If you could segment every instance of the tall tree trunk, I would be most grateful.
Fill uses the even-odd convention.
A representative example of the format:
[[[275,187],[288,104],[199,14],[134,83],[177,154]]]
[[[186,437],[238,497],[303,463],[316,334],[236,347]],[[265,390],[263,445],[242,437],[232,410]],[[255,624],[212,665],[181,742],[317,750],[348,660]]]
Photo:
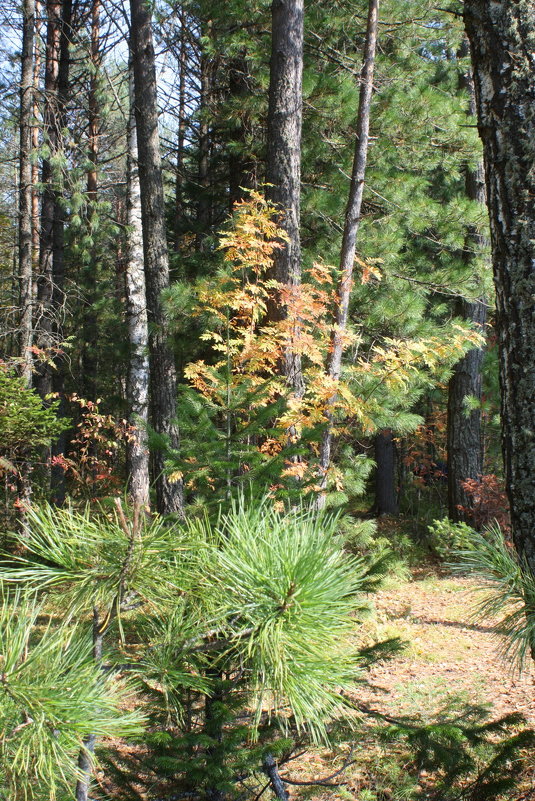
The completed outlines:
[[[183,231],[184,211],[183,207],[184,201],[185,166],[186,103],[187,54],[186,12],[182,4],[179,12],[180,26],[180,39],[178,59],[179,81],[178,129],[176,159],[175,200],[174,241],[174,249],[177,253],[180,248],[180,242]]]
[[[33,285],[32,232],[32,137],[33,91],[34,75],[33,71],[35,22],[35,0],[23,0],[23,30],[20,96],[20,143],[19,162],[20,166],[19,181],[19,306],[21,315],[20,320],[20,342],[19,353],[22,359],[23,375],[28,387],[32,382],[33,361],[31,348],[33,343]]]
[[[38,98],[40,78],[41,60],[40,38],[41,30],[41,24],[40,17],[42,5],[40,0],[36,0],[35,6],[36,26],[36,35],[34,41],[33,112],[32,139],[32,150],[37,153],[39,146],[39,125],[37,121],[39,117],[39,102]],[[39,185],[39,166],[36,158],[32,162],[32,256],[35,275],[37,275],[39,264],[40,232],[40,224],[39,201],[40,196]],[[33,280],[32,294],[34,305],[37,298],[37,281]]]
[[[169,270],[165,223],[165,209],[160,152],[155,62],[150,13],[147,0],[130,0],[131,16],[131,31],[134,71],[135,107],[139,161],[139,175],[141,190],[143,236],[147,307],[150,329],[149,350],[151,381],[151,399],[152,425],[156,432],[162,435],[173,449],[179,448],[179,436],[176,419],[177,382],[173,351],[170,345],[168,325],[162,302],[162,292],[169,287]],[[159,448],[154,455],[155,480],[158,511],[163,514],[176,513],[183,515],[183,491],[181,482],[170,483],[165,472],[164,452]]]
[[[392,429],[384,429],[376,434],[374,444],[376,468],[375,479],[375,511],[377,515],[399,514],[396,485],[396,452]]]
[[[274,252],[274,277],[281,283],[299,287],[301,279],[300,208],[302,101],[303,40],[304,10],[303,0],[272,0],[272,34],[269,97],[267,125],[267,197],[280,211],[279,226],[288,234],[288,241]],[[297,395],[301,396],[304,390],[300,354],[289,347],[285,355],[283,368],[289,384]],[[280,317],[284,310],[274,309],[269,311],[271,317]]]
[[[212,221],[212,199],[210,195],[210,163],[211,133],[209,121],[214,73],[212,59],[207,53],[203,38],[211,36],[212,30],[212,20],[201,23],[200,85],[200,109],[199,132],[198,167],[198,195],[196,221],[197,230],[196,239],[196,248],[200,253],[204,250],[207,236],[209,235]]]
[[[126,280],[127,316],[130,348],[127,383],[127,394],[130,412],[130,421],[136,428],[134,440],[129,442],[127,452],[127,463],[130,495],[133,505],[142,508],[149,508],[149,453],[147,432],[149,405],[149,380],[148,331],[143,249],[141,201],[138,168],[138,156],[134,101],[133,70],[131,66],[130,89],[130,105],[128,131],[127,200],[127,218],[128,228]]]
[[[464,19],[470,44],[477,104],[479,130],[483,143],[497,307],[496,322],[499,343],[503,446],[507,487],[510,501],[514,544],[535,573],[535,328],[533,321],[535,290],[535,54],[535,7],[532,0],[505,0],[499,3],[486,0],[464,0]]]
[[[98,168],[100,119],[98,94],[100,81],[101,51],[100,42],[100,10],[101,0],[92,0],[91,14],[90,69],[88,104],[88,132],[87,151],[89,166],[87,172],[87,226],[89,235],[93,243],[90,247],[90,252],[85,255],[86,263],[83,271],[84,279],[83,339],[82,352],[82,391],[84,397],[95,400],[97,396],[97,379],[98,327],[95,307],[98,276],[98,253],[93,239],[98,223]]]
[[[481,411],[479,407],[467,410],[465,403],[466,397],[473,397],[480,401],[482,392],[482,378],[481,373],[484,354],[483,348],[475,348],[468,352],[454,367],[448,386],[447,441],[448,493],[448,515],[454,521],[472,523],[470,511],[473,501],[463,485],[467,479],[480,479],[483,471],[484,453],[481,420]],[[478,326],[484,334],[487,314],[487,308],[484,297],[472,302],[462,298],[457,303],[456,313],[466,321]],[[466,167],[466,193],[468,198],[483,205],[485,201],[484,167],[481,163],[474,169]],[[469,264],[485,244],[485,237],[472,227],[467,230],[465,241],[465,261]],[[469,92],[469,116],[474,117],[477,112],[473,79],[470,69],[462,78],[462,82]]]
[[[246,190],[254,187],[254,162],[246,152],[246,138],[248,119],[248,115],[242,104],[250,93],[249,83],[250,73],[245,51],[238,56],[233,58],[229,66],[229,92],[231,100],[240,104],[241,110],[237,120],[237,126],[233,132],[234,147],[230,148],[229,159],[229,202],[231,211],[235,203],[243,199],[246,194]]]
[[[54,284],[53,269],[53,257],[55,194],[54,176],[50,157],[57,153],[59,145],[58,114],[58,85],[62,4],[61,0],[47,0],[46,5],[47,24],[44,89],[43,137],[51,156],[43,159],[41,181],[43,187],[41,207],[40,236],[40,256],[37,297],[38,310],[37,323],[37,346],[48,351],[53,346],[52,297]],[[41,362],[36,377],[36,385],[40,395],[44,398],[52,391],[52,371],[49,363]]]
[[[61,322],[61,310],[64,304],[64,235],[65,213],[62,202],[62,189],[63,179],[57,164],[53,166],[54,158],[60,154],[62,149],[62,132],[66,124],[66,106],[69,88],[69,78],[72,5],[72,0],[47,0],[47,31],[45,79],[44,137],[50,151],[50,159],[43,160],[42,175],[43,191],[41,213],[40,252],[40,270],[38,282],[38,324],[37,341],[39,346],[46,349],[57,348],[62,339]],[[36,376],[36,387],[44,400],[53,391],[62,397],[64,377],[60,355],[54,357],[55,369],[48,360],[41,364]],[[51,469],[52,500],[59,504],[63,503],[65,492],[64,470],[57,466]],[[66,434],[62,433],[51,449],[52,456],[63,454],[66,446]]]
[[[379,0],[369,0],[367,24],[356,130],[356,142],[348,204],[346,210],[340,261],[340,279],[335,323],[327,367],[327,375],[336,382],[340,379],[344,337],[346,332],[356,246],[356,239],[359,226],[364,186],[368,147],[370,118],[378,23]],[[327,485],[327,472],[330,466],[331,456],[333,419],[331,408],[336,401],[336,394],[330,398],[326,413],[327,423],[320,447],[320,480],[323,490]],[[317,505],[320,509],[325,504],[325,494],[318,495]]]

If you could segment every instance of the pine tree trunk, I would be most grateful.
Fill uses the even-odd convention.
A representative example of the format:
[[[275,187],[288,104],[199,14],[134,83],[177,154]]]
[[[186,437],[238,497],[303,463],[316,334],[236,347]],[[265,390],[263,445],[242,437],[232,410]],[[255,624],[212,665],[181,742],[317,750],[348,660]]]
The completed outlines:
[[[504,0],[500,3],[486,0],[464,0],[464,19],[470,44],[477,104],[479,132],[483,142],[494,273],[497,301],[496,321],[500,352],[500,377],[502,400],[502,427],[506,480],[510,500],[514,544],[535,573],[535,328],[533,321],[535,290],[535,91],[535,7],[532,0]]]
[[[267,197],[280,211],[279,226],[288,234],[288,241],[274,252],[274,278],[281,283],[298,286],[301,282],[300,207],[301,174],[302,86],[304,9],[303,0],[272,0],[272,35],[269,97],[267,127]],[[289,347],[285,355],[283,370],[296,395],[301,396],[304,390],[300,354],[295,352]],[[270,309],[270,317],[280,318],[285,311],[281,309]]]
[[[169,342],[168,326],[162,302],[162,293],[169,287],[169,270],[165,223],[165,209],[160,152],[155,61],[149,6],[147,0],[130,0],[131,16],[131,35],[134,70],[135,108],[139,162],[139,176],[141,191],[144,256],[148,318],[150,327],[149,350],[151,381],[151,407],[153,428],[167,440],[171,448],[178,449],[179,435],[175,419],[177,390],[176,371],[173,352]],[[154,455],[154,467],[158,511],[163,514],[177,513],[183,515],[182,482],[170,483],[165,472],[164,453],[159,448]]]
[[[375,479],[375,511],[377,515],[399,514],[396,485],[396,453],[392,430],[384,429],[376,434],[374,444],[376,468]]]
[[[234,145],[230,150],[229,157],[229,203],[231,211],[235,203],[242,200],[247,194],[246,190],[254,187],[254,161],[246,154],[247,112],[243,103],[250,94],[249,84],[250,74],[245,51],[232,60],[229,66],[229,93],[231,100],[240,105],[243,110],[236,121],[236,127],[233,131],[232,137]]]
[[[32,248],[32,126],[33,100],[33,54],[35,23],[35,0],[23,0],[23,26],[22,59],[20,93],[20,144],[19,161],[20,165],[19,182],[19,306],[21,315],[20,320],[20,342],[19,353],[22,359],[23,375],[28,386],[32,383],[33,362],[31,349],[33,342],[33,271]]]
[[[346,331],[356,249],[356,239],[360,221],[368,148],[370,117],[378,23],[379,0],[369,0],[367,26],[356,129],[357,133],[349,197],[346,210],[340,261],[340,279],[335,323],[327,369],[328,376],[335,381],[340,380],[344,336]],[[328,407],[326,414],[327,423],[320,447],[320,483],[324,490],[327,484],[327,472],[330,466],[332,441],[332,413]],[[317,501],[318,508],[322,508],[325,502],[325,494],[320,494]],[[329,408],[336,402],[336,394],[329,401]]]
[[[130,421],[136,428],[134,441],[129,442],[127,452],[127,464],[129,480],[129,491],[133,505],[142,508],[149,508],[149,456],[147,432],[149,404],[149,375],[148,332],[144,267],[141,202],[138,169],[138,157],[134,105],[133,72],[131,68],[130,93],[130,106],[128,136],[127,191],[127,214],[128,232],[126,278],[127,315],[130,350],[127,384],[127,394],[130,411]]]
[[[43,188],[42,193],[40,231],[40,256],[37,297],[38,310],[37,323],[37,346],[48,351],[53,345],[53,325],[52,298],[54,282],[53,271],[53,257],[55,197],[54,178],[50,158],[43,158],[41,181]],[[58,84],[62,5],[61,0],[47,0],[46,5],[47,22],[44,91],[43,137],[52,157],[57,153],[59,146],[59,135],[57,120],[59,114],[58,101]],[[36,377],[36,386],[43,399],[52,391],[52,370],[48,364],[40,363]]]
[[[98,92],[101,61],[100,42],[100,0],[92,0],[91,15],[90,70],[88,105],[88,131],[87,154],[89,165],[87,172],[87,227],[89,236],[93,239],[95,229],[98,223],[98,169],[100,116]],[[94,401],[97,397],[97,382],[98,326],[95,305],[97,297],[96,289],[98,278],[98,256],[94,241],[85,257],[86,261],[83,271],[84,293],[82,363],[82,393],[84,397]]]
[[[473,501],[463,484],[468,479],[479,480],[483,472],[484,452],[480,408],[466,409],[465,398],[472,397],[480,402],[482,393],[482,377],[481,373],[484,354],[483,348],[475,348],[467,353],[454,367],[448,386],[447,440],[448,514],[453,521],[473,523],[470,511]],[[461,298],[457,304],[456,315],[480,328],[483,334],[486,322],[487,310],[485,298],[471,302]],[[486,201],[483,163],[474,168],[466,167],[466,194],[468,198],[483,205]],[[485,244],[485,238],[476,230],[468,228],[465,240],[465,261],[469,264]],[[467,88],[469,95],[469,115],[474,118],[477,113],[473,77],[470,70],[462,78],[462,84]]]
[[[183,206],[184,202],[185,162],[186,106],[187,51],[186,42],[186,13],[182,4],[179,11],[180,24],[180,40],[178,61],[179,77],[178,133],[177,140],[176,163],[175,196],[174,251],[179,253],[181,236],[183,232],[184,212]]]
[[[211,134],[209,120],[211,102],[213,75],[213,66],[211,58],[206,52],[205,44],[201,40],[200,68],[200,109],[198,163],[198,197],[196,215],[196,249],[201,253],[205,248],[206,239],[210,232],[212,220],[212,199],[210,195],[210,160]],[[201,39],[212,35],[212,22],[209,20],[201,24]]]

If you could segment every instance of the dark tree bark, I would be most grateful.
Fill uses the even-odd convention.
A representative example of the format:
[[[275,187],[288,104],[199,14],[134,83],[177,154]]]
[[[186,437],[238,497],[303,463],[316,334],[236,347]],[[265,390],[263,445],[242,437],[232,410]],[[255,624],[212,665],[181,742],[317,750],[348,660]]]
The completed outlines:
[[[89,92],[88,97],[88,128],[87,151],[89,166],[87,170],[87,218],[86,222],[89,235],[93,237],[98,221],[98,173],[100,117],[98,92],[100,79],[101,57],[100,26],[100,12],[101,0],[92,0],[91,11],[91,23]],[[84,397],[93,400],[97,399],[98,351],[98,325],[95,304],[97,296],[98,268],[98,258],[97,249],[94,243],[85,257],[83,273],[83,284],[84,300],[82,332],[82,393]]]
[[[304,14],[303,0],[272,0],[272,35],[269,97],[267,127],[267,197],[280,211],[279,226],[288,234],[288,241],[274,253],[274,276],[280,283],[298,286],[301,281],[300,206],[302,103],[303,36]],[[283,368],[289,384],[298,396],[303,395],[303,381],[300,355],[289,348],[285,355]],[[284,311],[280,309],[270,310],[270,316],[279,317]]]
[[[141,192],[143,236],[147,307],[150,330],[149,349],[151,380],[151,399],[152,425],[156,432],[164,437],[171,448],[178,449],[179,435],[176,420],[176,398],[177,392],[176,371],[173,352],[169,340],[168,325],[162,302],[162,292],[169,287],[169,270],[165,223],[165,210],[158,125],[157,93],[154,49],[148,0],[130,0],[131,16],[131,39],[134,69],[135,110],[139,161],[139,176]],[[169,483],[165,470],[163,450],[159,449],[154,454],[154,469],[158,511],[163,514],[177,513],[183,515],[182,482]]]
[[[37,298],[37,345],[44,349],[50,349],[53,344],[53,319],[52,300],[54,285],[53,263],[54,241],[54,218],[56,197],[53,172],[50,158],[43,158],[41,181],[43,187],[41,207],[40,236],[40,255]],[[60,146],[58,124],[59,110],[58,87],[62,7],[61,0],[47,0],[46,7],[47,22],[44,89],[43,137],[49,149],[51,156],[56,154]],[[40,363],[36,378],[36,386],[41,397],[45,398],[52,390],[52,371],[47,363]]]
[[[54,357],[55,366],[50,363],[50,356],[62,341],[61,315],[64,302],[64,236],[65,212],[62,204],[63,180],[60,167],[52,163],[62,152],[62,132],[66,125],[66,106],[69,89],[69,75],[70,61],[69,46],[72,36],[72,0],[48,0],[46,5],[47,27],[45,66],[45,104],[43,117],[44,139],[49,148],[50,158],[43,159],[41,182],[43,186],[41,210],[37,299],[36,340],[38,346],[48,351],[49,358],[39,364],[35,377],[36,389],[45,401],[51,392],[57,393],[62,399],[60,414],[64,414],[63,388],[64,380],[62,360],[58,352]],[[65,473],[59,466],[51,468],[50,477],[53,503],[62,504],[65,496]],[[62,433],[50,450],[52,456],[64,454],[66,445],[66,434]]]
[[[479,480],[483,472],[484,450],[480,408],[466,410],[465,397],[473,397],[480,401],[482,392],[482,378],[481,373],[484,354],[483,348],[475,348],[467,353],[454,367],[448,386],[447,438],[448,496],[448,515],[453,521],[473,523],[471,513],[472,497],[462,484],[469,479]],[[456,314],[484,331],[487,314],[487,305],[483,297],[472,302],[461,298],[456,305]],[[466,168],[466,194],[468,198],[483,205],[486,200],[483,163],[474,169]],[[468,265],[485,244],[485,237],[476,230],[469,228],[466,233],[464,258]],[[469,95],[469,107],[468,112],[471,117],[476,115],[476,101],[472,74],[470,70],[462,78],[462,84],[467,88]]]
[[[22,373],[29,387],[32,382],[33,361],[31,349],[33,342],[33,273],[32,240],[32,131],[34,64],[35,0],[23,0],[23,29],[20,97],[20,119],[19,123],[20,139],[19,161],[20,165],[19,180],[19,307],[21,311],[20,324],[20,341],[19,354],[22,359]]]
[[[500,354],[500,376],[502,400],[502,427],[506,480],[510,502],[514,544],[535,572],[535,328],[533,321],[535,301],[535,7],[532,0],[505,0],[498,2],[483,0],[464,0],[464,20],[470,44],[477,104],[479,130],[483,143],[497,307],[496,320]]]
[[[327,372],[330,378],[336,381],[340,379],[344,337],[346,331],[356,249],[356,239],[359,227],[367,160],[372,93],[378,23],[379,0],[369,0],[367,25],[356,128],[357,132],[349,197],[346,209],[340,261],[340,279],[335,322],[327,368]],[[336,401],[336,394],[330,399],[326,413],[327,423],[320,447],[320,483],[323,489],[327,484],[327,472],[330,466],[332,441],[332,415],[329,409]],[[317,505],[320,509],[324,505],[325,495],[318,495]]]
[[[254,175],[255,167],[254,160],[246,153],[246,138],[248,123],[248,113],[243,107],[243,102],[250,93],[250,76],[249,67],[245,53],[245,51],[231,61],[229,68],[229,93],[231,100],[239,104],[242,109],[236,121],[236,126],[232,134],[234,145],[230,150],[229,159],[229,199],[231,211],[236,202],[240,201],[247,195],[246,190],[251,188],[256,184]]]
[[[396,483],[396,452],[392,429],[384,429],[376,434],[374,444],[376,468],[375,479],[375,513],[378,515],[399,514]]]
[[[183,232],[184,208],[185,159],[186,107],[187,50],[186,12],[182,4],[179,11],[180,26],[180,35],[178,59],[179,81],[178,129],[176,159],[175,200],[174,241],[175,252],[179,252],[181,236]]]
[[[210,111],[212,103],[212,98],[214,74],[214,65],[211,56],[206,53],[205,46],[201,39],[200,70],[200,108],[198,154],[198,196],[196,214],[196,248],[200,253],[205,249],[206,239],[210,232],[212,221],[212,206],[210,168],[211,134],[210,121]],[[212,20],[201,22],[201,37],[210,37],[212,33]]]
[[[131,69],[130,92],[130,105],[128,137],[127,192],[127,213],[128,231],[126,277],[127,316],[130,348],[127,383],[127,394],[130,412],[130,421],[136,428],[134,439],[127,445],[127,463],[129,482],[129,491],[134,507],[149,508],[149,455],[147,431],[149,406],[149,381],[148,332],[143,250],[141,199],[139,182],[137,141],[134,108],[133,74]]]

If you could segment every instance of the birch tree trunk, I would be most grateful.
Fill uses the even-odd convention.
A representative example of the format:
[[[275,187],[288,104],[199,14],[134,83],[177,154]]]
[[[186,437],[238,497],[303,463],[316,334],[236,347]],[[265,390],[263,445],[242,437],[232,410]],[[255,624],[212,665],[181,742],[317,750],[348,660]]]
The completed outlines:
[[[149,508],[149,455],[147,431],[149,408],[149,379],[148,330],[143,250],[141,199],[138,169],[138,156],[134,101],[133,70],[130,66],[130,106],[128,128],[127,197],[127,219],[128,229],[126,279],[127,316],[130,348],[127,383],[127,394],[130,411],[130,421],[136,428],[134,440],[128,444],[127,463],[129,482],[129,491],[134,507]]]
[[[281,283],[298,287],[301,282],[300,208],[303,46],[304,7],[303,0],[272,0],[272,35],[267,133],[267,197],[280,211],[279,226],[288,234],[288,241],[274,252],[274,278]],[[301,396],[304,390],[300,354],[293,351],[290,345],[285,354],[283,370],[296,395]],[[281,309],[270,309],[270,317],[280,320],[285,311]]]
[[[336,383],[340,378],[344,338],[346,332],[356,246],[356,239],[360,221],[368,148],[370,118],[378,23],[379,0],[369,0],[367,24],[356,130],[357,130],[355,150],[348,203],[346,209],[340,261],[340,278],[336,316],[326,374]],[[327,487],[327,474],[331,459],[333,419],[332,408],[336,401],[336,394],[330,398],[326,412],[327,423],[320,447],[320,484],[323,490]],[[325,493],[318,495],[317,505],[321,509],[325,503]]]
[[[502,401],[502,437],[507,487],[510,500],[514,545],[535,573],[535,326],[533,322],[535,306],[535,7],[532,0],[505,0],[498,2],[483,0],[464,0],[464,20],[470,44],[477,104],[479,132],[483,142],[494,273],[497,301],[496,321],[500,353],[500,377]]]
[[[33,362],[31,349],[33,342],[33,270],[32,247],[32,121],[33,109],[33,75],[35,20],[35,0],[24,0],[22,11],[23,15],[23,29],[20,97],[20,142],[19,161],[20,165],[19,180],[19,307],[21,311],[20,324],[20,342],[19,351],[22,361],[22,373],[28,386],[32,383]]]
[[[147,0],[130,0],[131,18],[131,37],[134,71],[135,111],[139,160],[139,176],[141,193],[143,237],[147,306],[149,325],[149,346],[152,425],[156,432],[164,437],[171,448],[178,449],[179,435],[176,419],[176,398],[177,392],[176,371],[173,352],[169,342],[169,329],[162,302],[162,292],[169,287],[169,269],[165,222],[165,210],[158,125],[157,93],[155,63],[150,11]],[[181,481],[170,483],[165,472],[164,451],[158,448],[153,458],[158,511],[163,514],[176,513],[183,516],[183,493]]]

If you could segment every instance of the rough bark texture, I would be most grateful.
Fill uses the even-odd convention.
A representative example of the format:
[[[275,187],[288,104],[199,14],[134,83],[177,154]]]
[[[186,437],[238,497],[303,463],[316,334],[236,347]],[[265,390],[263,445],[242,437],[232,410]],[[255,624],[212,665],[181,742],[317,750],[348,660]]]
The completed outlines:
[[[303,46],[303,25],[304,13],[303,0],[272,0],[272,36],[269,97],[267,127],[267,196],[280,210],[279,226],[288,234],[288,241],[274,253],[274,278],[283,284],[299,285],[301,280],[300,208]],[[303,394],[303,383],[300,354],[288,350],[285,356],[284,371],[289,383],[298,396]],[[269,313],[273,317],[280,316],[284,310],[276,309]]]
[[[473,523],[470,511],[473,500],[462,484],[468,479],[479,479],[483,472],[484,452],[480,408],[474,408],[467,413],[465,397],[473,397],[480,401],[482,390],[482,378],[481,374],[484,352],[481,347],[468,352],[455,366],[448,386],[447,437],[448,513],[452,521]],[[483,335],[487,314],[487,308],[484,297],[472,302],[460,298],[455,311],[457,315],[479,327]],[[474,169],[466,168],[465,186],[467,198],[484,205],[486,200],[484,169],[482,162]],[[472,227],[468,227],[465,239],[465,260],[468,265],[485,244],[485,237]],[[462,76],[461,83],[469,93],[468,115],[473,118],[477,113],[475,93],[472,73],[470,69]]]
[[[151,407],[153,428],[167,440],[171,448],[178,448],[179,438],[176,422],[176,371],[173,354],[169,341],[168,326],[162,303],[162,293],[169,285],[169,270],[165,223],[165,211],[158,126],[157,94],[154,52],[150,13],[147,0],[130,0],[131,16],[131,39],[134,69],[135,110],[139,159],[139,175],[141,191],[144,256],[148,318],[150,327],[149,350],[151,378]],[[164,452],[158,449],[153,458],[158,511],[163,514],[176,513],[183,515],[182,482],[170,483],[164,469]]]
[[[23,375],[27,384],[31,386],[33,362],[31,348],[33,341],[33,291],[32,234],[32,166],[31,162],[32,146],[33,80],[33,55],[35,24],[35,0],[23,0],[23,30],[20,98],[20,120],[19,125],[20,133],[19,214],[19,307],[21,311],[20,326],[20,343],[19,352],[22,359]]]
[[[247,152],[247,130],[250,124],[249,114],[246,108],[246,99],[250,94],[250,71],[245,52],[243,52],[232,60],[229,66],[229,94],[231,101],[243,109],[236,121],[236,126],[232,133],[233,145],[229,154],[229,201],[231,210],[236,202],[241,201],[247,194],[245,190],[252,188],[255,184],[255,162]]]
[[[356,239],[359,226],[364,186],[368,149],[370,118],[378,23],[379,0],[369,0],[366,36],[365,42],[356,130],[357,134],[350,189],[346,210],[340,261],[340,278],[335,322],[327,368],[328,376],[336,381],[340,379],[344,337],[346,331],[356,246]],[[332,416],[328,408],[326,413],[327,424],[320,448],[321,487],[326,487],[328,470],[331,458],[332,434]],[[319,495],[317,504],[320,508],[324,503],[324,495]],[[329,405],[332,406],[336,400],[336,395],[330,399]]]
[[[52,300],[54,283],[53,268],[55,194],[54,180],[50,159],[43,158],[41,181],[43,187],[41,209],[40,234],[40,256],[37,297],[38,313],[36,324],[37,330],[37,344],[40,348],[49,349],[53,343],[53,323]],[[47,22],[44,91],[45,101],[43,119],[43,136],[52,156],[59,149],[59,133],[58,124],[59,110],[58,87],[62,3],[57,0],[47,0],[46,6]],[[52,391],[52,371],[48,365],[40,364],[36,377],[36,387],[43,398]]]
[[[535,572],[535,330],[535,79],[535,7],[532,0],[493,0],[465,0],[464,11],[466,30],[470,41],[480,134],[483,141],[495,284],[497,296],[497,329],[499,338],[503,444],[507,487],[510,500],[514,544]]]
[[[88,104],[88,130],[87,153],[89,165],[87,171],[87,227],[89,236],[93,238],[98,222],[98,174],[100,118],[98,93],[100,80],[101,58],[100,25],[100,0],[93,0],[91,10],[90,73]],[[83,272],[84,307],[83,312],[83,344],[81,357],[82,367],[82,393],[85,398],[97,400],[98,352],[98,325],[95,304],[97,295],[98,269],[98,254],[94,243],[87,254]]]
[[[398,514],[398,504],[396,482],[396,453],[392,430],[385,429],[377,433],[374,444],[376,468],[375,479],[375,511],[377,515]]]
[[[138,158],[133,96],[133,74],[129,93],[131,98],[128,137],[127,196],[127,220],[129,230],[127,248],[126,283],[127,314],[130,350],[127,384],[127,393],[130,411],[130,420],[136,427],[135,440],[129,443],[127,453],[130,496],[134,505],[149,508],[149,458],[147,434],[149,403],[149,377],[148,332],[143,251],[141,200],[138,170]]]
[[[208,40],[212,35],[212,20],[202,21],[201,28],[200,83],[200,107],[198,157],[198,172],[197,176],[198,188],[198,196],[196,214],[196,249],[200,252],[204,252],[212,221],[212,202],[210,164],[211,140],[210,116],[211,110],[215,66],[203,40],[205,36]]]

